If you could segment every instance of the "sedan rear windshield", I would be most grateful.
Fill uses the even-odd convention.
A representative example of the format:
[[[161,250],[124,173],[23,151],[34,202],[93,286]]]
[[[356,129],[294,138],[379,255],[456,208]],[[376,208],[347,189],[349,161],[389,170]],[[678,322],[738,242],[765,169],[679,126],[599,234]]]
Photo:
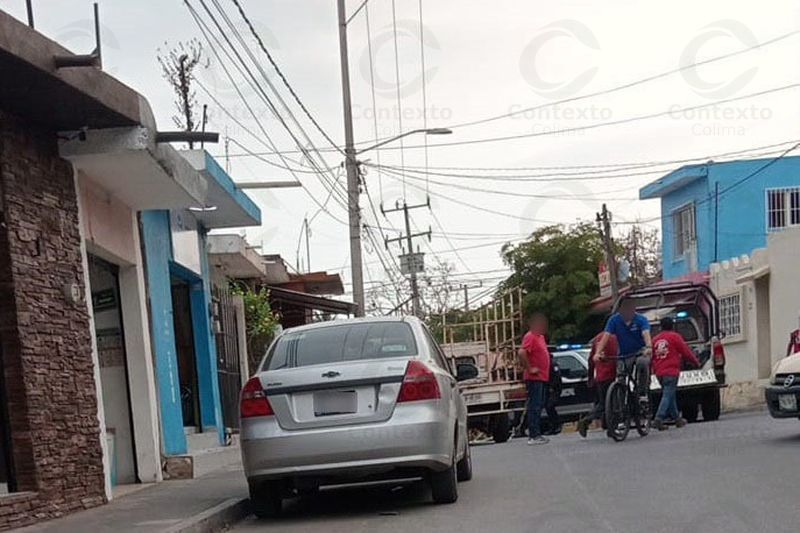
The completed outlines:
[[[272,370],[338,362],[409,356],[418,354],[413,332],[408,324],[401,322],[375,322],[338,325],[287,333],[278,340],[271,351],[264,366],[264,370]]]

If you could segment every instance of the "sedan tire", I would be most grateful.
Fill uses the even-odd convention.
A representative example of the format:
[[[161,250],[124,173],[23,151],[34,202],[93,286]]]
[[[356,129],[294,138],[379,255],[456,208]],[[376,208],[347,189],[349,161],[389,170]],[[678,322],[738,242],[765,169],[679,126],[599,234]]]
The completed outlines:
[[[429,480],[433,499],[435,503],[447,504],[456,502],[458,498],[456,458],[456,451],[454,450],[451,464],[445,471],[433,471],[430,473]]]
[[[457,464],[457,481],[461,482],[464,481],[468,481],[472,479],[472,467],[471,450],[469,444],[467,442],[464,456]]]
[[[263,482],[257,484],[251,483],[249,487],[251,509],[254,515],[259,519],[270,518],[280,515],[282,508],[281,486],[275,482]]]

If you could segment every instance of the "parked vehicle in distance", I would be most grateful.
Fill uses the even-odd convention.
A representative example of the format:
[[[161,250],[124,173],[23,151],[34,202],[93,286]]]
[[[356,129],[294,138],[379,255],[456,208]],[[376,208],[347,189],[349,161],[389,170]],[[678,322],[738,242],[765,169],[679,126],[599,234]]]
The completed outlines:
[[[770,386],[765,388],[765,396],[770,415],[775,418],[788,418],[795,417],[800,418],[800,369],[800,354],[793,354],[777,362],[774,366],[770,380]]]
[[[588,358],[581,354],[582,347],[563,351],[553,351],[552,355],[554,362],[560,369],[562,380],[562,389],[556,408],[560,419],[574,421],[590,411],[593,407],[595,396],[588,386]]]
[[[679,375],[678,390],[678,406],[684,418],[694,423],[702,410],[703,419],[707,421],[719,419],[721,406],[720,389],[725,387],[725,352],[720,339],[723,333],[719,329],[718,300],[707,284],[691,282],[662,282],[651,286],[633,290],[621,296],[615,307],[624,299],[635,299],[638,312],[644,314],[651,323],[651,333],[653,337],[660,332],[659,320],[668,316],[674,319],[676,332],[680,333],[697,356],[701,364],[701,369],[683,369]],[[657,379],[652,375],[650,390],[652,405],[658,405],[662,389]]]
[[[392,317],[325,322],[289,329],[275,339],[254,376],[246,383],[241,395],[241,455],[255,515],[262,517],[280,513],[283,498],[331,485],[389,479],[426,478],[436,503],[452,503],[458,498],[457,482],[471,479],[472,467],[467,432],[467,409],[456,382],[477,376],[475,366],[460,364],[454,376],[442,351],[424,324],[417,319]]]

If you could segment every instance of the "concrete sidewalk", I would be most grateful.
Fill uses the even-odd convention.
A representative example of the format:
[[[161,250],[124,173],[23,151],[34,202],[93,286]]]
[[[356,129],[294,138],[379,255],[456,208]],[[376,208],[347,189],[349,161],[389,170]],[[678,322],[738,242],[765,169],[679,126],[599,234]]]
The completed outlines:
[[[181,481],[165,481],[115,499],[106,505],[19,530],[23,532],[48,532],[132,533],[162,531],[173,533],[180,532],[201,532],[221,530],[224,526],[242,519],[248,512],[248,497],[247,484],[239,465],[225,468],[196,479]]]

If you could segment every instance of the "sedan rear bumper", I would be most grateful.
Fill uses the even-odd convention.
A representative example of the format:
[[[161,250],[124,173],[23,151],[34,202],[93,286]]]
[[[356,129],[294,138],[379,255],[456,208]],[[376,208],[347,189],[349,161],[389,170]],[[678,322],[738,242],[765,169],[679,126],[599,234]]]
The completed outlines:
[[[427,469],[442,470],[450,466],[453,447],[454,429],[448,422],[441,420],[437,408],[420,403],[397,406],[390,420],[378,423],[296,430],[282,429],[274,416],[242,420],[241,451],[245,475],[250,480],[273,479],[308,476],[357,479],[398,469]]]

